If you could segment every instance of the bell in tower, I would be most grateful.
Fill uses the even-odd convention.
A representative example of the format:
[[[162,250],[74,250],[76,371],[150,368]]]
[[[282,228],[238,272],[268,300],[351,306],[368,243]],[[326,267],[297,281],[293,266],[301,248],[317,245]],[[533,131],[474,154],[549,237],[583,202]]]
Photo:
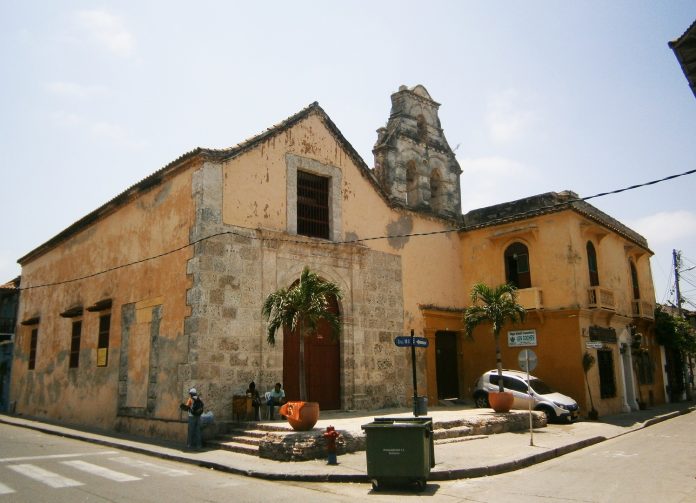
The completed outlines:
[[[451,148],[445,138],[438,115],[439,103],[435,102],[421,84],[411,88],[402,85],[391,97],[392,105],[389,119],[385,127],[378,129],[378,138],[373,150],[375,158],[375,173],[380,183],[393,202],[414,210],[425,211],[444,217],[455,217],[461,215],[460,184],[459,177],[462,171]]]

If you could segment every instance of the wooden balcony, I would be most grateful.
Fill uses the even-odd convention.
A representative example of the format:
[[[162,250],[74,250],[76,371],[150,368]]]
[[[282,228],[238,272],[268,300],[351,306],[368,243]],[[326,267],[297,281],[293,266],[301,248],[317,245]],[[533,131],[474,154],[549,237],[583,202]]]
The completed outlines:
[[[521,305],[528,310],[539,310],[543,309],[542,289],[536,287],[532,287],[530,288],[520,289],[517,291],[518,297],[517,301]]]
[[[614,294],[613,290],[596,286],[588,289],[588,307],[591,309],[604,309],[614,311],[616,307],[615,304]]]
[[[654,319],[654,311],[655,307],[653,302],[637,299],[632,301],[632,313],[634,318],[641,318],[650,320]]]

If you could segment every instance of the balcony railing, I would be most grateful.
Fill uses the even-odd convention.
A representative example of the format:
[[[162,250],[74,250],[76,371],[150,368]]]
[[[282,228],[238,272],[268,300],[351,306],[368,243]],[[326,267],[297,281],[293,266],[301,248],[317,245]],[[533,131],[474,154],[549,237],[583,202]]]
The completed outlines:
[[[615,310],[615,302],[613,290],[596,286],[588,289],[588,294],[589,298],[588,307],[592,309],[600,309]]]
[[[530,288],[520,289],[517,291],[518,297],[517,301],[521,305],[526,309],[534,309],[538,310],[543,309],[543,305],[542,290],[537,287],[532,287]]]
[[[633,317],[640,318],[650,319],[654,319],[654,304],[650,302],[643,300],[637,299],[632,301],[632,311]]]

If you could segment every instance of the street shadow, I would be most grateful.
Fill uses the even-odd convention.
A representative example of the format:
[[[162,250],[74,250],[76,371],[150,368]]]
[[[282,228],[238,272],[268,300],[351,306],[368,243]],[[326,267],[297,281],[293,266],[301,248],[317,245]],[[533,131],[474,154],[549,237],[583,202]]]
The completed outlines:
[[[425,487],[422,491],[418,491],[418,487],[415,483],[411,485],[384,485],[380,484],[379,489],[371,489],[368,493],[368,495],[383,495],[412,497],[431,496],[435,496],[440,487],[440,484],[431,483],[427,483]]]

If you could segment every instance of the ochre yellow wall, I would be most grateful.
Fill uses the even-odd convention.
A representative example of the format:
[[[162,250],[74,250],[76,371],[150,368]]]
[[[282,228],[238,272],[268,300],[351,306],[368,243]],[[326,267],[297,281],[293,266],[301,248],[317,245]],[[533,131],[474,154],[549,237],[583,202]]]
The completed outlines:
[[[376,237],[404,233],[430,232],[451,228],[446,222],[405,210],[391,209],[373,185],[330,133],[318,115],[311,116],[245,154],[226,162],[223,167],[224,187],[223,219],[224,223],[249,228],[262,228],[285,232],[287,228],[287,210],[286,199],[287,173],[286,154],[292,154],[314,160],[340,169],[342,173],[341,203],[343,239],[351,239]],[[405,316],[404,334],[412,328],[422,335],[423,325],[418,304],[434,304],[442,306],[457,306],[462,304],[463,287],[461,283],[460,242],[457,233],[389,240],[385,239],[365,241],[363,245],[379,251],[401,256],[402,262]]]
[[[21,326],[18,336],[13,371],[11,400],[17,400],[16,412],[111,428],[116,416],[121,333],[121,307],[125,304],[161,298],[163,314],[159,332],[164,346],[158,380],[163,383],[176,378],[178,363],[186,360],[186,354],[175,349],[187,349],[181,342],[184,318],[188,313],[186,294],[191,282],[186,273],[186,262],[192,255],[189,247],[159,258],[116,269],[81,280],[63,282],[109,269],[117,265],[132,263],[184,246],[188,243],[188,232],[193,220],[190,171],[184,170],[106,216],[39,257],[23,264],[21,304],[18,317],[20,321],[40,315],[35,371],[27,370],[31,327]],[[104,298],[112,298],[108,367],[96,367],[96,353],[100,315],[108,312],[84,312],[81,318],[62,318],[58,313],[75,306],[87,307]],[[177,390],[171,389],[159,395],[156,416],[177,419],[179,415],[176,405],[181,398]],[[68,369],[72,321],[82,319],[81,353],[78,369]]]
[[[510,330],[536,329],[538,346],[531,348],[538,354],[539,364],[533,374],[543,379],[554,388],[576,399],[584,410],[588,410],[589,400],[581,364],[590,325],[611,326],[618,335],[625,333],[628,325],[646,321],[634,318],[632,308],[632,291],[629,260],[633,260],[637,268],[642,299],[654,307],[654,297],[648,252],[622,237],[570,210],[562,212],[539,216],[522,221],[461,233],[462,285],[467,294],[475,283],[482,282],[494,286],[505,282],[504,250],[513,243],[522,242],[528,247],[532,289],[539,290],[542,309],[535,310],[533,305],[524,305],[529,309],[527,319],[516,326],[506,326],[501,334],[501,347],[504,368],[518,369],[517,357],[522,347],[508,347],[506,333]],[[490,327],[484,325],[475,331],[473,341],[460,336],[460,390],[470,398],[474,381],[485,371],[495,367],[495,352]],[[613,291],[616,309],[599,313],[589,307],[589,278],[586,247],[587,240],[592,241],[597,253],[600,287]],[[623,391],[621,382],[619,343],[605,345],[606,349],[613,349],[617,397],[600,401],[597,368],[591,370],[588,377],[594,390],[593,399],[600,414],[620,413]],[[428,392],[430,400],[435,400],[437,388],[434,365],[434,348],[430,348],[428,374]],[[659,355],[656,351],[652,357],[656,364],[654,394],[657,402],[662,400],[660,389],[662,378],[659,369]],[[470,306],[470,300],[466,294],[462,300],[463,305]],[[524,299],[529,290],[520,290],[520,299]]]

